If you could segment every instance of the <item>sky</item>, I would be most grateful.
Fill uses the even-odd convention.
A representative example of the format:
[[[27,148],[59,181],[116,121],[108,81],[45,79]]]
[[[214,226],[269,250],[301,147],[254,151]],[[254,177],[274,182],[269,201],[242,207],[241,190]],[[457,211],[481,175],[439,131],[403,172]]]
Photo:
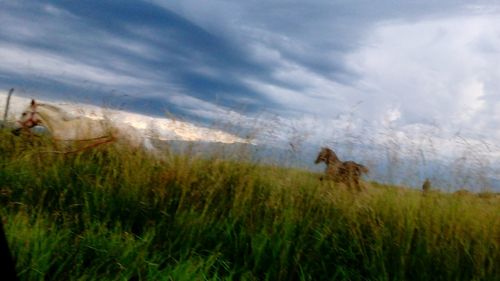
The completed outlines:
[[[259,131],[260,142],[279,142],[293,145],[306,143],[341,147],[346,155],[356,148],[393,147],[424,159],[441,158],[456,160],[473,151],[477,160],[500,165],[499,128],[500,117],[500,1],[485,1],[347,0],[203,1],[184,0],[116,1],[28,1],[0,0],[0,88],[16,87],[16,94],[109,106],[153,116],[173,115],[183,119],[204,124],[227,122],[241,132]]]

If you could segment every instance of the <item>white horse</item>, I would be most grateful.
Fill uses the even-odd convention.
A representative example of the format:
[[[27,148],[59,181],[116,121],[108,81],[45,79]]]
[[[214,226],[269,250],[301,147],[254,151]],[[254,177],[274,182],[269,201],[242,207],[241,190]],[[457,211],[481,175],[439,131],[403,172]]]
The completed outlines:
[[[36,103],[33,99],[30,105],[23,111],[19,120],[17,120],[13,133],[17,134],[23,130],[28,130],[35,126],[40,125],[46,128],[54,140],[59,143],[63,142],[67,144],[72,143],[78,143],[86,148],[116,141],[125,142],[136,148],[142,144],[149,149],[152,147],[148,139],[141,137],[130,125],[127,129],[129,133],[126,133],[123,127],[119,128],[115,126],[108,120],[96,120],[81,116],[76,117],[69,114],[60,108],[52,105]]]

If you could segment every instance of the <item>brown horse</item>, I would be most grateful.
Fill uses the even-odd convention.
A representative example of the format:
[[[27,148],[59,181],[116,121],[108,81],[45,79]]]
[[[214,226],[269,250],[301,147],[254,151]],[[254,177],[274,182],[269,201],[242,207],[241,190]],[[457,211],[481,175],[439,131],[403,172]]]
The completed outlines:
[[[332,180],[336,182],[340,182],[346,184],[350,188],[352,188],[352,183],[358,191],[361,191],[361,187],[359,181],[362,174],[366,174],[369,172],[368,168],[362,165],[352,161],[346,161],[344,162],[340,160],[334,151],[324,146],[319,153],[315,161],[315,165],[321,162],[325,162],[326,166],[325,173],[325,177],[321,177],[321,181],[323,178]]]

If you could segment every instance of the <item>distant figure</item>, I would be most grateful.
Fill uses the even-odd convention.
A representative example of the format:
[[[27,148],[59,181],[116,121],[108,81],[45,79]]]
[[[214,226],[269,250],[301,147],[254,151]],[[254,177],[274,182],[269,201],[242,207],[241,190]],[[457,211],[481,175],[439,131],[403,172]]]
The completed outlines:
[[[422,186],[422,188],[423,192],[427,192],[430,191],[431,187],[431,183],[429,179],[427,178],[426,178]]]
[[[315,165],[323,161],[326,165],[325,174],[325,178],[332,180],[336,182],[341,182],[345,184],[351,189],[353,183],[355,187],[359,192],[361,189],[359,181],[362,174],[366,174],[369,172],[368,168],[362,165],[352,161],[348,161],[342,162],[337,156],[334,151],[324,146],[319,153],[315,161]],[[321,176],[321,181],[323,178]]]
[[[460,196],[463,196],[472,195],[472,194],[469,190],[465,189],[460,189],[456,191],[455,190],[454,195]]]

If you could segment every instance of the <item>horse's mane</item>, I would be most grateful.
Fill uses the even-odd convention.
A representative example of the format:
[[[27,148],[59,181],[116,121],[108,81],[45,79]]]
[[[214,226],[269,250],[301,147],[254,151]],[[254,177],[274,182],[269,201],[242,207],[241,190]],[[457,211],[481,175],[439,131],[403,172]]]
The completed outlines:
[[[46,108],[52,111],[54,111],[61,115],[63,119],[63,120],[68,121],[80,118],[81,117],[75,116],[60,108],[56,106],[48,104],[37,104],[37,106],[41,106]]]

